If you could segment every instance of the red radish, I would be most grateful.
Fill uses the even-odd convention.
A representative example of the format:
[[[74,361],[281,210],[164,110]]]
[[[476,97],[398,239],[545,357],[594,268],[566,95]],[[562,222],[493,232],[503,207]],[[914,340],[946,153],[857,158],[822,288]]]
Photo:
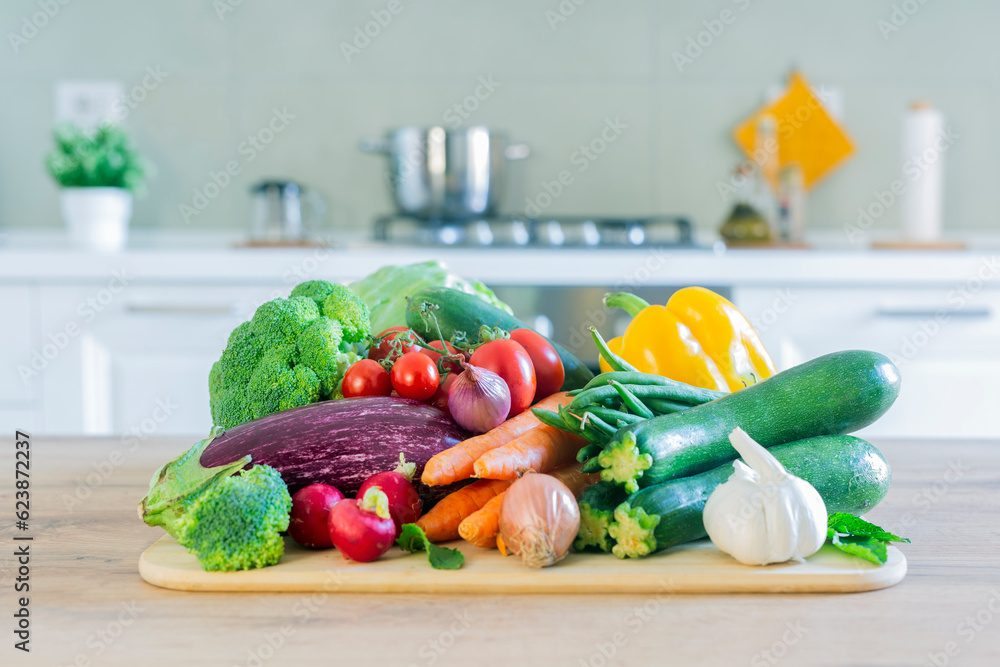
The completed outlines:
[[[328,516],[331,508],[345,497],[337,488],[326,484],[312,484],[301,489],[293,495],[288,532],[294,541],[304,547],[320,549],[333,547],[328,526]]]
[[[368,478],[361,487],[357,495],[362,496],[371,488],[380,489],[387,497],[389,514],[395,525],[395,537],[399,536],[403,524],[415,522],[420,516],[422,509],[422,505],[419,495],[411,482],[415,469],[415,464],[405,462],[404,454],[400,453],[400,463],[394,471],[377,473]]]
[[[387,496],[380,489],[372,487],[367,490],[361,499],[345,500],[334,505],[329,512],[328,524],[331,541],[344,557],[359,562],[368,562],[376,560],[390,548],[395,541],[396,527],[389,514]]]

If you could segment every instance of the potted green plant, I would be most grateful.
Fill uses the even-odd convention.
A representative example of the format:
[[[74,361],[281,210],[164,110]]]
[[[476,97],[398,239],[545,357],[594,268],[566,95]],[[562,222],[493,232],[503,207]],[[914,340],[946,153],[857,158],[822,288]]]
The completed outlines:
[[[72,125],[62,125],[54,131],[55,148],[46,156],[45,164],[48,171],[61,188],[60,199],[62,213],[74,241],[82,247],[103,251],[120,251],[127,243],[128,225],[131,217],[133,193],[142,187],[147,169],[124,130],[111,124],[104,124],[93,130],[88,130]]]

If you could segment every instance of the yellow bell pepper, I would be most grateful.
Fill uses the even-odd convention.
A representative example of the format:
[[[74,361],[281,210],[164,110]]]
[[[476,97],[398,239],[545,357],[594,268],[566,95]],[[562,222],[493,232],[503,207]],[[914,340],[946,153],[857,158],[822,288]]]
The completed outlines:
[[[702,287],[688,287],[674,293],[665,306],[649,304],[635,295],[624,293],[606,294],[605,303],[608,307],[619,307],[634,316],[623,336],[608,341],[608,347],[642,372],[661,375],[698,387],[723,391],[736,391],[773,375],[778,371],[749,321],[732,303],[720,295]],[[600,362],[602,372],[612,370],[602,358]]]

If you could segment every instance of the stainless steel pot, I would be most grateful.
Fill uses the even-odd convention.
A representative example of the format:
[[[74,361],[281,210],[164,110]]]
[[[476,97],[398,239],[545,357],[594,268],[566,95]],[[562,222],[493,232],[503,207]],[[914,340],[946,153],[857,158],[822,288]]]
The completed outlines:
[[[505,160],[520,160],[529,156],[530,148],[523,144],[508,144],[504,134],[482,126],[454,129],[408,126],[389,131],[383,140],[368,139],[361,141],[361,151],[388,155],[389,163],[385,176],[398,213],[425,219],[459,220],[493,215],[496,211],[502,186],[503,164]]]

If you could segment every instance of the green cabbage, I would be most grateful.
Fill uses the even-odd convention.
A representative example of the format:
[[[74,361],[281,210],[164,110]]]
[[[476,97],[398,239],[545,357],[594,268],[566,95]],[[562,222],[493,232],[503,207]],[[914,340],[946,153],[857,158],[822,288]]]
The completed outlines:
[[[475,296],[512,314],[511,308],[497,298],[493,291],[479,281],[468,281],[452,272],[439,260],[403,266],[384,266],[369,276],[348,285],[368,306],[370,311],[372,332],[377,334],[391,327],[406,326],[406,298],[422,289],[432,287],[445,287],[459,290]]]

